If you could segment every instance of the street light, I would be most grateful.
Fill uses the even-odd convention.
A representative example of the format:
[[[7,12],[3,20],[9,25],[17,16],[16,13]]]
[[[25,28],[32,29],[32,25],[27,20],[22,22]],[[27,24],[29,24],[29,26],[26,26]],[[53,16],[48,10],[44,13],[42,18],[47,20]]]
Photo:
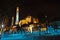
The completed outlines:
[[[1,25],[2,29],[1,33],[3,37],[3,32],[4,24],[2,23]]]
[[[4,24],[2,24],[2,28],[4,28]]]

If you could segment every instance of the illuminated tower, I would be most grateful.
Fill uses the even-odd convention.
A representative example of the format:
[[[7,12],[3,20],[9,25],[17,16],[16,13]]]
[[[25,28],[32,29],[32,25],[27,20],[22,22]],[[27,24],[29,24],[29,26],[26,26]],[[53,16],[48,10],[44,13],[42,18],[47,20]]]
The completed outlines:
[[[14,23],[14,17],[12,15],[12,21],[11,25],[15,24]]]
[[[16,10],[16,18],[15,25],[19,25],[19,7],[17,7]]]

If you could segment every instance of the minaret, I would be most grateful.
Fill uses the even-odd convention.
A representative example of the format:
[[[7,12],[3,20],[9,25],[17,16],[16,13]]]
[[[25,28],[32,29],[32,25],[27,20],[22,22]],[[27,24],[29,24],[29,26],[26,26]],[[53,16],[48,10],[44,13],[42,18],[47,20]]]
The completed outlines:
[[[12,16],[12,22],[11,24],[13,27],[14,23],[14,16]]]
[[[19,7],[17,7],[16,10],[16,18],[15,25],[19,25]]]

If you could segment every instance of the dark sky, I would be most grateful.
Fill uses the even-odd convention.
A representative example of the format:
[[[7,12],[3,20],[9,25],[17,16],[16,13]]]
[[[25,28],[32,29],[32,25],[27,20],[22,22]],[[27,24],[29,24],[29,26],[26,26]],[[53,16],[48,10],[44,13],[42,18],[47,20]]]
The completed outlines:
[[[0,0],[0,15],[5,15],[14,16],[15,14],[16,5],[17,6],[21,7],[20,8],[20,16],[24,16],[28,15],[39,16],[37,17],[44,15],[55,17],[60,17],[60,2],[57,0],[32,0],[34,1],[30,0]]]

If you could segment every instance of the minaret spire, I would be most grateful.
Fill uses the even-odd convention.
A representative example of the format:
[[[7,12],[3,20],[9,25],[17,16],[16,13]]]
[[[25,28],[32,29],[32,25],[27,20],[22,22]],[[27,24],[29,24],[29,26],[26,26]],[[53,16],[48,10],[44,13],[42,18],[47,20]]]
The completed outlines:
[[[14,16],[12,16],[12,22],[11,24],[13,27],[14,23]]]
[[[16,18],[15,25],[19,25],[19,7],[17,5],[16,12]]]

